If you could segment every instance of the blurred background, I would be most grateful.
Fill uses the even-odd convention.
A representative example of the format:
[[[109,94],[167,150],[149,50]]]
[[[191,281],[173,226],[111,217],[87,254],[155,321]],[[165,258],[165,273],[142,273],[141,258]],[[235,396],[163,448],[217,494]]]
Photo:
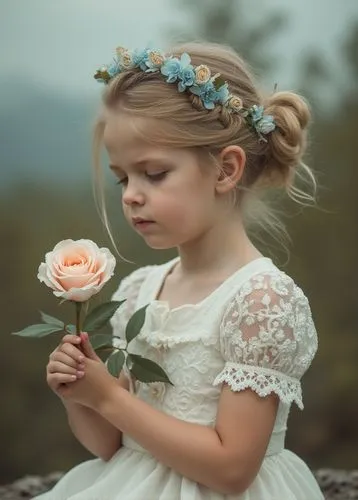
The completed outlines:
[[[310,146],[306,161],[315,171],[320,185],[319,208],[292,211],[289,202],[281,203],[292,242],[289,261],[278,247],[270,244],[260,247],[303,288],[310,301],[319,336],[319,353],[303,381],[305,410],[301,412],[294,406],[291,411],[286,446],[301,456],[312,467],[358,468],[358,305],[357,301],[358,213],[358,166],[356,156],[358,131],[358,0],[303,0],[296,2],[281,0],[162,0],[119,2],[115,0],[64,0],[57,2],[46,0],[3,0],[0,4],[0,119],[1,309],[2,330],[0,356],[1,377],[0,444],[0,483],[5,483],[29,473],[45,473],[69,468],[89,456],[70,434],[62,405],[46,386],[45,367],[50,352],[58,342],[59,335],[44,339],[22,339],[9,334],[40,320],[39,309],[73,323],[74,311],[69,304],[58,305],[58,300],[36,277],[39,264],[58,241],[68,238],[91,238],[100,245],[112,248],[95,208],[91,185],[91,129],[100,102],[101,86],[92,78],[96,68],[111,61],[118,44],[132,48],[149,43],[164,47],[177,40],[200,39],[229,43],[251,63],[265,90],[289,89],[301,92],[312,104],[314,115]],[[120,206],[120,188],[115,185],[115,178],[107,173],[107,192],[110,217],[120,252],[137,264],[118,264],[116,277],[101,293],[100,301],[109,299],[121,278],[139,266],[167,261],[175,253],[149,250],[123,221]]]

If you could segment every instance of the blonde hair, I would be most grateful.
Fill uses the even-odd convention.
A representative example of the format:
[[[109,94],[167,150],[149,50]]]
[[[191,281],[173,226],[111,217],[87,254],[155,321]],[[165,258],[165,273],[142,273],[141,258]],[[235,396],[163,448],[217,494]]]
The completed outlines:
[[[290,240],[285,225],[278,215],[278,211],[265,196],[273,187],[283,190],[295,202],[301,205],[315,204],[317,185],[313,171],[301,161],[307,147],[307,129],[310,119],[309,106],[302,97],[292,92],[274,92],[270,95],[260,94],[255,85],[253,76],[248,67],[235,51],[229,47],[216,44],[194,42],[174,47],[169,53],[179,57],[184,51],[189,54],[194,65],[206,64],[213,74],[218,73],[228,82],[230,92],[240,97],[247,108],[255,104],[264,106],[264,112],[273,116],[276,124],[276,129],[266,136],[267,142],[259,141],[259,137],[240,114],[232,114],[224,107],[217,104],[213,110],[207,111],[198,97],[188,92],[179,93],[176,84],[167,84],[162,74],[144,72],[138,69],[127,70],[114,77],[105,88],[103,94],[103,103],[106,108],[119,110],[135,117],[152,117],[164,126],[145,131],[137,127],[137,133],[145,135],[145,139],[160,146],[180,148],[192,148],[206,154],[208,160],[215,160],[218,153],[228,145],[238,145],[244,149],[247,159],[243,175],[236,189],[234,206],[239,200],[247,230],[255,225],[267,232],[286,248],[285,241]],[[93,146],[94,188],[95,197],[101,218],[116,249],[108,219],[104,194],[103,176],[100,163],[100,154],[105,124],[104,118],[99,117],[94,128]],[[310,186],[306,189],[297,186],[300,182]]]

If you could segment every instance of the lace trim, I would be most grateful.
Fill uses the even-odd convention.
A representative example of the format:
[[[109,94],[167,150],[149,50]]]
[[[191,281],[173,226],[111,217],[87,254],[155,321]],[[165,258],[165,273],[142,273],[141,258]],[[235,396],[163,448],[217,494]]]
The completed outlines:
[[[226,362],[224,368],[216,377],[213,383],[214,386],[226,382],[233,391],[240,391],[249,388],[255,391],[260,397],[264,397],[273,392],[278,395],[281,401],[286,404],[290,404],[294,401],[301,410],[304,408],[302,400],[302,393],[300,381],[291,377],[271,369],[239,364],[231,362]]]
[[[218,339],[216,335],[211,335],[206,331],[200,331],[193,333],[180,334],[170,335],[167,333],[159,330],[155,331],[150,331],[152,330],[146,328],[145,324],[137,339],[147,342],[150,345],[155,348],[161,348],[161,347],[169,349],[179,344],[192,343],[196,342],[201,341],[203,345],[208,346],[214,345],[218,343]]]

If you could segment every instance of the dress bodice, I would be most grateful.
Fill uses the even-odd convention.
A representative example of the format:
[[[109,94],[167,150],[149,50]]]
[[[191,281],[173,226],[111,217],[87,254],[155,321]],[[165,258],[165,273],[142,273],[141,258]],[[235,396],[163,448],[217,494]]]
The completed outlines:
[[[165,264],[142,267],[123,279],[112,300],[127,299],[112,318],[114,345],[123,345],[125,325],[134,311],[148,304],[145,321],[139,334],[128,346],[128,351],[153,360],[163,368],[174,386],[160,382],[148,384],[136,381],[132,390],[140,398],[164,412],[186,421],[214,427],[222,383],[226,383],[235,391],[250,388],[263,397],[273,392],[277,394],[280,401],[272,435],[265,456],[279,452],[284,446],[288,414],[293,400],[303,409],[300,379],[308,368],[317,350],[317,337],[308,301],[302,291],[287,274],[277,268],[270,258],[262,257],[242,267],[226,280],[207,297],[197,304],[187,304],[171,309],[167,302],[155,299],[168,272],[178,259],[173,259]],[[133,447],[139,447],[130,437],[124,436]]]

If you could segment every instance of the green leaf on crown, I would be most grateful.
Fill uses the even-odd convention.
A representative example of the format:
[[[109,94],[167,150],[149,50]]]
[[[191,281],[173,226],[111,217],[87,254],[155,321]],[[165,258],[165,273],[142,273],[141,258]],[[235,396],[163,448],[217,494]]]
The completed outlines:
[[[153,361],[142,357],[142,356],[130,353],[128,353],[128,357],[132,361],[132,365],[130,369],[131,373],[140,381],[149,383],[150,382],[165,382],[174,385],[170,380],[163,369],[159,365]]]
[[[17,332],[13,332],[12,335],[16,335],[24,337],[43,337],[56,332],[63,331],[63,324],[62,327],[56,324],[45,324],[37,324],[31,325],[22,330]]]
[[[226,83],[224,79],[221,77],[217,77],[213,82],[214,86],[217,91]]]
[[[126,339],[128,343],[136,337],[140,332],[145,320],[145,311],[149,304],[148,304],[143,307],[137,310],[132,316],[127,323],[125,333]]]
[[[120,301],[112,301],[103,303],[96,307],[88,314],[86,316],[83,323],[82,330],[85,332],[91,332],[102,327],[107,324],[107,323],[114,314],[121,304],[125,302],[125,300]]]

